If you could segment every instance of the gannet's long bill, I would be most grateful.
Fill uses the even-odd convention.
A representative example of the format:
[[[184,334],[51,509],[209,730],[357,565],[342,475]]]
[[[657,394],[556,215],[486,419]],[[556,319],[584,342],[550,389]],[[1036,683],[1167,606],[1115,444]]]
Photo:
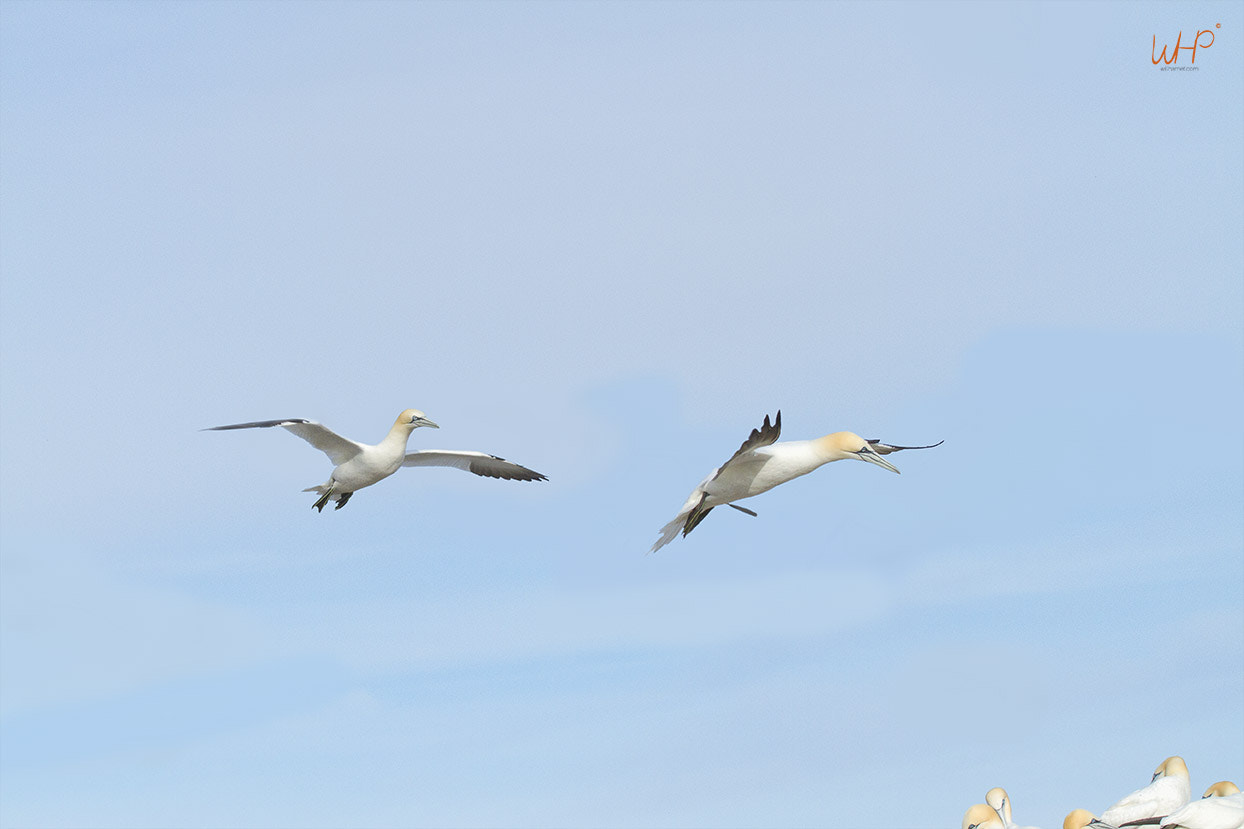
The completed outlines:
[[[406,445],[413,430],[420,427],[440,428],[420,411],[409,409],[400,414],[385,439],[376,445],[363,444],[341,437],[317,422],[301,419],[270,420],[211,427],[205,430],[231,430],[280,426],[324,452],[336,467],[325,484],[307,488],[304,492],[319,492],[321,497],[311,506],[321,512],[330,499],[337,501],[334,509],[341,509],[354,493],[391,475],[404,466],[447,466],[462,469],[481,476],[522,481],[547,481],[546,476],[498,457],[474,451],[424,450],[406,453]]]
[[[1244,796],[1236,785],[1229,781],[1221,781],[1209,787],[1200,800],[1194,800],[1163,818],[1160,823],[1161,827],[1180,827],[1180,829],[1244,829]]]
[[[731,502],[760,494],[776,486],[811,472],[829,462],[850,458],[866,461],[896,473],[900,471],[881,456],[907,449],[924,449],[939,445],[914,447],[885,444],[875,440],[867,441],[850,432],[838,432],[814,440],[777,442],[781,429],[781,413],[779,409],[773,423],[767,414],[761,427],[754,430],[730,459],[710,473],[693,491],[675,518],[662,528],[661,535],[649,552],[654,552],[672,541],[680,532],[685,536],[695,528],[713,508],[724,504],[754,516],[754,512]]]
[[[1101,816],[1101,822],[1117,827],[1130,822],[1166,816],[1188,803],[1191,793],[1189,773],[1184,760],[1178,756],[1171,756],[1158,766],[1149,785],[1126,796],[1107,809]]]

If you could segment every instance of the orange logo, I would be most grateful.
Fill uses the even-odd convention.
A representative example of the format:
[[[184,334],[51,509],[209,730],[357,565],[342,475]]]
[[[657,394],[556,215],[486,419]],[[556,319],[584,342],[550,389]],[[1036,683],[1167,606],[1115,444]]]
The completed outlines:
[[[1181,50],[1190,51],[1190,63],[1195,66],[1198,48],[1206,49],[1213,45],[1216,38],[1213,30],[1207,29],[1205,30],[1198,30],[1190,45],[1182,45],[1182,31],[1180,31],[1169,59],[1166,54],[1170,44],[1164,44],[1162,51],[1158,54],[1156,46],[1156,33],[1153,38],[1151,58],[1153,65],[1164,64],[1163,69],[1170,67],[1183,68],[1177,66]],[[1209,41],[1203,41],[1203,35],[1209,34]],[[1217,23],[1214,28],[1221,28],[1221,23]]]

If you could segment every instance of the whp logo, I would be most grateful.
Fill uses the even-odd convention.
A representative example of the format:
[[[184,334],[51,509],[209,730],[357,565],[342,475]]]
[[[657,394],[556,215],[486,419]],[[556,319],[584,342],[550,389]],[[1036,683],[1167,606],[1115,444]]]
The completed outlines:
[[[1190,45],[1182,45],[1182,29],[1178,35],[1169,59],[1167,55],[1169,43],[1164,43],[1163,48],[1160,55],[1157,50],[1156,33],[1153,38],[1151,57],[1153,65],[1163,64],[1162,70],[1195,68],[1198,48],[1207,49],[1212,46],[1216,38],[1214,31],[1210,29],[1198,30]],[[1190,51],[1190,66],[1177,66],[1181,51]],[[1214,28],[1221,28],[1221,23],[1217,23]],[[1203,36],[1209,34],[1209,39],[1205,40]]]

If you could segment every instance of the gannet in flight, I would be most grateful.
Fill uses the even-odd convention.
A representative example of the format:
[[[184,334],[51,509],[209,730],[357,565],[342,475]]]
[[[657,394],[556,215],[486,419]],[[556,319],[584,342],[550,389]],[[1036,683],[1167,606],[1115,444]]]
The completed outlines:
[[[304,492],[318,492],[322,496],[311,506],[321,512],[330,499],[336,500],[335,509],[341,509],[357,490],[370,486],[391,475],[404,466],[450,466],[484,476],[509,480],[532,481],[547,480],[546,476],[493,455],[472,451],[425,450],[407,453],[406,445],[413,430],[420,427],[440,428],[420,411],[410,408],[400,414],[384,440],[375,445],[362,444],[342,437],[317,422],[301,419],[270,420],[211,427],[205,430],[230,430],[281,426],[325,453],[336,467],[325,484],[306,488]]]
[[[753,516],[754,512],[731,502],[760,494],[776,486],[808,473],[829,462],[849,458],[860,459],[897,473],[898,469],[880,456],[907,449],[924,449],[940,445],[914,447],[890,445],[875,440],[867,441],[850,432],[838,432],[814,440],[777,442],[781,429],[780,409],[772,425],[767,414],[760,428],[754,430],[730,459],[710,473],[693,491],[675,518],[662,528],[660,537],[649,552],[654,552],[670,542],[681,532],[684,536],[693,530],[713,508],[724,504]]]
[[[1100,817],[1101,822],[1117,827],[1130,822],[1152,818],[1167,816],[1189,802],[1191,795],[1189,774],[1184,760],[1178,756],[1171,756],[1158,766],[1149,785],[1126,796],[1107,809]]]
[[[1201,799],[1192,801],[1161,819],[1160,827],[1179,827],[1183,829],[1242,829],[1244,825],[1244,796],[1236,785],[1229,781],[1221,781],[1209,787]]]
[[[995,810],[1006,829],[1026,829],[1023,827],[1019,827],[1012,821],[1012,811],[1010,799],[1005,789],[1001,787],[995,787],[986,794],[986,804]]]

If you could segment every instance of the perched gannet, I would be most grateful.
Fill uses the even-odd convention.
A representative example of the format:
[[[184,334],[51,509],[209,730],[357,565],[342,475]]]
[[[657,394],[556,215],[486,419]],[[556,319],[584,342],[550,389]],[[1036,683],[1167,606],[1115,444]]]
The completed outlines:
[[[330,499],[336,500],[335,509],[341,509],[357,490],[370,486],[391,475],[404,466],[449,466],[465,470],[478,475],[509,480],[532,481],[547,480],[546,476],[493,455],[471,451],[423,450],[407,453],[406,445],[413,430],[420,427],[440,428],[420,411],[410,408],[400,414],[385,439],[375,445],[362,444],[340,436],[317,422],[301,419],[290,419],[252,422],[213,427],[205,430],[230,430],[281,426],[325,453],[335,467],[327,483],[302,490],[322,494],[312,507],[321,512]]]
[[[1191,794],[1189,774],[1184,760],[1178,756],[1171,756],[1158,766],[1149,785],[1126,796],[1107,809],[1099,819],[1103,822],[1117,827],[1130,822],[1169,815],[1190,801]]]
[[[1209,787],[1200,800],[1194,800],[1163,818],[1159,824],[1163,827],[1182,827],[1182,829],[1244,829],[1244,796],[1236,785],[1229,781],[1221,781]]]
[[[1035,829],[1032,827],[1019,827],[1013,822],[1011,804],[1009,797],[1005,789],[996,786],[986,794],[986,803],[996,811],[1006,829]]]
[[[760,494],[776,486],[811,472],[829,462],[850,458],[864,460],[896,473],[900,471],[880,456],[907,449],[924,449],[940,445],[914,447],[890,445],[875,440],[867,441],[850,432],[838,432],[814,440],[777,442],[781,429],[781,413],[779,410],[773,423],[765,416],[762,426],[754,430],[730,459],[710,473],[693,491],[675,518],[662,528],[660,537],[649,552],[654,552],[670,542],[681,532],[684,536],[691,532],[713,508],[724,504],[753,516],[754,512],[731,502]]]
[[[1004,829],[1004,823],[1002,819],[992,806],[987,804],[975,804],[966,811],[962,820],[961,829]]]
[[[1090,812],[1081,808],[1077,808],[1070,812],[1065,818],[1063,824],[1063,829],[1116,829],[1103,822]]]

